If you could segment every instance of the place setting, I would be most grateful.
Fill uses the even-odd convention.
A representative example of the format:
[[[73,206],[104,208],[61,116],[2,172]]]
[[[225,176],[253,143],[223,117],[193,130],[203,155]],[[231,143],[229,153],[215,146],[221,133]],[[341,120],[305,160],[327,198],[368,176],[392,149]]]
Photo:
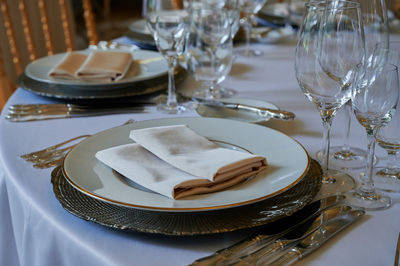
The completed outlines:
[[[381,213],[387,214],[396,202],[396,195],[400,190],[398,161],[400,86],[397,66],[400,62],[399,42],[389,40],[389,25],[379,18],[387,18],[386,10],[375,1],[315,1],[297,5],[291,2],[268,3],[264,0],[195,1],[145,0],[143,18],[130,25],[132,43],[102,42],[82,50],[46,56],[28,64],[18,80],[21,89],[47,99],[51,103],[10,104],[4,117],[9,127],[31,126],[32,130],[46,130],[49,139],[51,127],[76,126],[79,133],[43,149],[19,155],[18,160],[46,177],[54,203],[70,218],[78,221],[76,228],[88,226],[105,234],[124,236],[117,241],[130,241],[139,248],[141,237],[149,238],[145,245],[171,249],[170,255],[176,255],[169,241],[189,240],[201,237],[223,249],[183,250],[194,253],[183,261],[192,265],[290,265],[319,250],[319,255],[337,247],[340,237],[330,242],[327,249],[318,249],[339,234],[347,241],[346,235],[355,234]],[[264,50],[250,44],[253,40],[276,48],[283,39],[292,38],[298,33],[293,59],[292,74],[280,73],[282,82],[272,85],[265,82],[255,83],[265,74],[257,69],[245,76],[229,76],[237,58],[250,63],[263,59]],[[351,118],[361,127],[368,145],[356,156],[350,134]],[[294,118],[313,128],[291,134],[276,130],[270,120],[282,120],[282,129],[294,127]],[[256,37],[255,21],[263,27],[288,31],[274,40],[271,36]],[[332,134],[332,123],[338,111],[346,111],[346,125],[336,125],[339,135]],[[287,67],[276,60],[265,67],[265,72],[281,71]],[[237,48],[234,42],[240,27],[244,28],[246,44]],[[88,133],[82,132],[95,124],[109,124],[105,130]],[[375,148],[379,146],[387,151],[387,161],[379,159]],[[342,146],[331,146],[331,139],[345,136]],[[225,241],[234,234],[243,234],[242,239]],[[322,139],[322,149],[314,149],[314,142]],[[309,104],[311,111],[297,107]],[[289,91],[289,86],[296,86],[296,92]],[[285,95],[288,101],[279,102]],[[246,88],[239,88],[238,84],[245,84]],[[282,93],[276,97],[262,97]],[[16,147],[21,152],[25,147]]]

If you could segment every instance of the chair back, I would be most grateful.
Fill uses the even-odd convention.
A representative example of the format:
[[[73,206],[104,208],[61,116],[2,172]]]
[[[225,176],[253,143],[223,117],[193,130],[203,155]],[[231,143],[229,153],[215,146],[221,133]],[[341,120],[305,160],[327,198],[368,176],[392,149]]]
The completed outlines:
[[[0,108],[15,89],[17,78],[23,71],[26,65],[30,62],[44,56],[62,52],[75,50],[82,41],[78,36],[76,29],[81,26],[75,19],[75,15],[83,17],[84,25],[83,27],[86,32],[86,44],[98,44],[98,38],[92,5],[90,0],[82,0],[82,6],[83,14],[74,14],[72,7],[71,0],[59,0],[55,1],[37,0],[0,0],[0,21],[1,19],[0,31]]]

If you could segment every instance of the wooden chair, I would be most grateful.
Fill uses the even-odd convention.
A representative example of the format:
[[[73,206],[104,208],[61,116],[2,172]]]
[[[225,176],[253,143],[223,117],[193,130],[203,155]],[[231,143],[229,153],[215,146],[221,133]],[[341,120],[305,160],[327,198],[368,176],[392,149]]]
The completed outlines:
[[[8,39],[0,44],[0,110],[17,86],[16,81],[19,74],[21,74],[27,64],[36,59],[43,56],[65,51],[71,51],[76,49],[76,40],[75,23],[70,0],[47,1],[45,0],[0,0],[0,9],[1,7],[0,19],[3,22],[0,29],[0,39]],[[87,44],[98,44],[98,38],[92,5],[90,0],[82,0],[83,17],[85,24]],[[61,29],[54,28],[57,26]]]

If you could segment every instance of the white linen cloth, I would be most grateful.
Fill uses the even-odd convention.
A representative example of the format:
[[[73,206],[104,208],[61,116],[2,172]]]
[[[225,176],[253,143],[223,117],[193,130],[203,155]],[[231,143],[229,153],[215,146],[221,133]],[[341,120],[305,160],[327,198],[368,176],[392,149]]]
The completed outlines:
[[[105,81],[107,82],[119,80],[123,78],[129,69],[133,61],[132,54],[128,52],[112,51],[94,51],[87,54],[89,55],[76,52],[67,53],[60,63],[55,66],[49,73],[49,76],[56,78],[78,79],[89,80]]]
[[[185,125],[168,126],[131,130],[130,137],[137,143],[118,146],[96,152],[96,158],[126,177],[151,190],[171,198],[178,199],[193,195],[215,192],[232,186],[241,182],[265,169],[267,164],[264,157],[224,148],[219,146],[193,131]]]

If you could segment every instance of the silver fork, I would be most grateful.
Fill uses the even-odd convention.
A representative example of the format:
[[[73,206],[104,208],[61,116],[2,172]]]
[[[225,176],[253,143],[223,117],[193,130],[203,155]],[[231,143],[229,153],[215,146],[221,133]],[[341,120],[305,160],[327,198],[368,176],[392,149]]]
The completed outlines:
[[[66,154],[83,140],[92,135],[81,135],[76,137],[75,137],[65,141],[38,151],[37,151],[22,155],[20,157],[29,162],[32,162],[34,167],[41,169],[48,168],[59,165],[63,160]],[[64,148],[59,148],[74,141],[80,140],[78,139],[83,139],[78,142],[74,144]],[[130,124],[136,121],[132,119],[128,119],[123,125]]]

